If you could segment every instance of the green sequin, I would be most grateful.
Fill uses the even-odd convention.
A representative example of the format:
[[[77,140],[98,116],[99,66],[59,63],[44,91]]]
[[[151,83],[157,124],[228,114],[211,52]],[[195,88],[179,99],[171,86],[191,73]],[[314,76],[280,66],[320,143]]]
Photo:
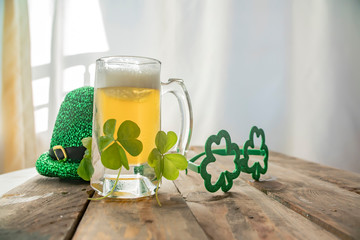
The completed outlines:
[[[58,113],[53,131],[50,148],[60,144],[63,148],[69,147],[77,147],[82,146],[81,140],[86,137],[92,137],[92,131],[93,101],[94,89],[91,87],[83,87],[74,90],[68,93],[60,107],[59,113]],[[77,174],[77,170],[80,161],[69,159],[65,162],[60,162],[51,158],[47,151],[40,156],[36,163],[36,168],[39,173],[44,176],[65,178],[72,179],[81,179]]]
[[[44,152],[39,158],[36,162],[36,168],[38,172],[42,175],[50,177],[57,177],[71,179],[82,179],[78,176],[77,172],[77,169],[79,165],[79,163],[69,162],[59,162],[55,160],[52,159],[48,153],[49,152]]]

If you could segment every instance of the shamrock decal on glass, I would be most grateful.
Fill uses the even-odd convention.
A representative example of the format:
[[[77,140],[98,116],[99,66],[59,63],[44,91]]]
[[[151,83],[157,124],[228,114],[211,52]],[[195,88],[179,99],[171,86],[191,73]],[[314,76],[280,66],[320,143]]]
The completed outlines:
[[[251,172],[253,179],[258,181],[260,177],[260,174],[265,174],[267,170],[268,166],[268,148],[266,144],[265,143],[265,134],[263,130],[259,129],[255,126],[251,129],[250,133],[249,138],[250,139],[245,142],[243,151],[244,157],[241,161],[241,169],[242,171],[250,174]],[[255,162],[251,167],[248,166],[249,158],[249,151],[250,151],[249,147],[254,148],[254,138],[255,134],[257,138],[261,137],[261,143],[260,150],[265,154],[261,154],[265,157],[263,157],[264,167],[261,166],[259,162]]]
[[[217,135],[210,136],[206,142],[205,147],[205,153],[206,157],[203,160],[200,166],[200,173],[203,179],[204,179],[204,183],[206,188],[209,192],[216,192],[221,188],[224,193],[230,190],[233,184],[233,179],[236,179],[240,174],[240,150],[237,144],[231,142],[230,135],[225,130],[221,130]],[[207,171],[207,165],[211,163],[216,161],[216,159],[211,148],[213,143],[219,145],[223,137],[226,143],[226,147],[225,149],[226,155],[234,155],[234,160],[235,168],[233,172],[225,171],[221,172],[219,177],[215,184],[211,184],[211,175]]]

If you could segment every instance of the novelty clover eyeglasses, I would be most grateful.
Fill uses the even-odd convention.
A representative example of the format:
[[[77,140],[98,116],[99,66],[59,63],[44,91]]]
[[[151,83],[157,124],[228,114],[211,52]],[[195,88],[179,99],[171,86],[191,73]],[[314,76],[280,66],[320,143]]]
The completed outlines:
[[[205,152],[199,154],[188,161],[188,169],[200,174],[204,181],[205,188],[210,192],[217,192],[220,188],[224,192],[229,191],[233,185],[233,180],[240,176],[240,172],[251,174],[254,180],[258,181],[262,173],[265,174],[268,168],[268,160],[269,154],[267,145],[265,143],[265,134],[263,129],[253,126],[250,132],[249,138],[245,143],[242,149],[235,143],[231,142],[230,134],[224,130],[219,131],[218,135],[211,135],[207,140],[205,144]],[[216,162],[216,155],[227,156],[234,156],[233,163],[234,161],[235,169],[231,172],[227,171],[222,171],[219,177],[215,183],[212,183],[211,179],[212,175],[208,173],[207,166],[211,163]],[[253,155],[263,156],[263,167],[258,160],[256,161],[249,167],[249,156]],[[219,145],[223,138],[225,141],[225,149],[212,149],[213,144]],[[259,149],[254,149],[254,137],[261,138],[261,144]],[[199,165],[194,162],[205,155],[205,157]]]

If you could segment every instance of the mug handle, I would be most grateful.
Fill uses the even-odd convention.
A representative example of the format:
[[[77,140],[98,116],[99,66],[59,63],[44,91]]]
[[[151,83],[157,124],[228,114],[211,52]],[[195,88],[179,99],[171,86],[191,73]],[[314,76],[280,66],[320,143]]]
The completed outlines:
[[[187,90],[182,79],[171,78],[165,83],[161,82],[162,90],[162,94],[170,93],[174,94],[178,101],[181,113],[182,120],[181,123],[180,134],[177,146],[176,148],[178,153],[185,155],[185,154],[189,147],[192,133],[193,123],[193,116],[191,103],[189,95]]]

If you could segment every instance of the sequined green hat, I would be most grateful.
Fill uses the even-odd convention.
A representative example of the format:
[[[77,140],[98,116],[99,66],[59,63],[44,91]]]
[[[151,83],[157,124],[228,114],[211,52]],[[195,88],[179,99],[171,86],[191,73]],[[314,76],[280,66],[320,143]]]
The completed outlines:
[[[82,145],[81,140],[86,137],[91,137],[92,133],[93,100],[94,91],[93,87],[83,87],[74,90],[68,93],[60,107],[55,124],[50,145],[50,150],[41,155],[36,162],[36,168],[39,173],[44,176],[65,178],[72,179],[80,179],[77,173],[77,169],[84,153],[85,149]]]

